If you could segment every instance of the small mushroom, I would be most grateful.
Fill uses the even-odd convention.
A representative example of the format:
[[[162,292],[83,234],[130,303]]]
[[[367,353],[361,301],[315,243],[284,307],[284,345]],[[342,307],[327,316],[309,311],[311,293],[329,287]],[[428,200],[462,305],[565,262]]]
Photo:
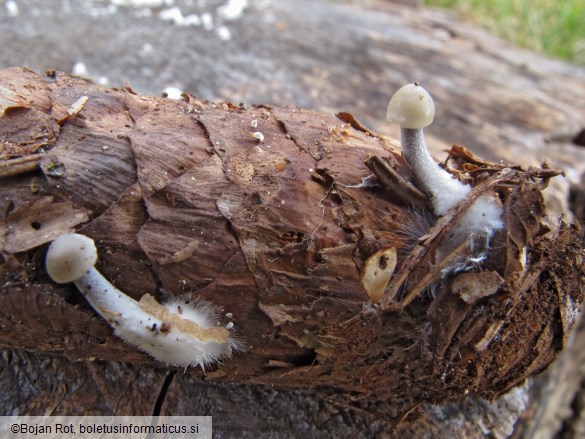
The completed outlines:
[[[160,361],[171,365],[185,367],[198,365],[203,368],[207,365],[230,357],[233,351],[242,350],[242,344],[231,336],[228,329],[216,325],[217,315],[214,306],[202,301],[194,302],[176,299],[163,305],[157,302],[151,295],[146,294],[138,302],[117,289],[104,278],[94,266],[97,260],[97,251],[93,239],[79,234],[67,234],[59,237],[51,243],[46,256],[46,270],[53,281],[61,284],[73,282],[92,306],[113,328],[117,336]]]
[[[431,95],[416,82],[402,87],[392,97],[388,105],[386,118],[390,122],[399,123],[401,128],[401,144],[403,157],[412,170],[417,185],[429,196],[434,213],[438,216],[442,216],[468,195],[471,190],[471,186],[463,183],[456,179],[448,172],[437,164],[430,155],[425,143],[423,129],[432,123],[435,113],[435,107]],[[503,227],[501,202],[495,196],[486,195],[477,199],[462,218],[458,227],[459,232],[466,235],[481,233],[491,237],[493,231]]]

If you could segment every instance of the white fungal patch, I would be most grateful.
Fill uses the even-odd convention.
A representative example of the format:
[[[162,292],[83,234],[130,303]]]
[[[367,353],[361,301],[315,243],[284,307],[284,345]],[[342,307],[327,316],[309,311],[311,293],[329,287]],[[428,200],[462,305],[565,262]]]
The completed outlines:
[[[164,21],[168,21],[173,23],[178,26],[184,27],[193,26],[197,27],[202,25],[204,20],[196,14],[190,14],[185,17],[179,7],[174,7],[166,9],[162,10],[159,14],[159,18]]]
[[[169,21],[178,24],[183,20],[183,15],[181,10],[177,7],[172,7],[174,8],[170,8],[162,10],[159,14],[159,18],[164,21]]]
[[[475,201],[469,208],[465,214],[461,219],[457,227],[460,228],[463,234],[472,235],[485,235],[490,236],[496,230],[503,228],[504,224],[502,218],[502,205],[496,197],[482,196]]]
[[[60,236],[50,245],[46,258],[47,272],[53,280],[59,283],[73,282],[91,305],[112,327],[116,335],[126,342],[149,354],[157,360],[171,365],[184,367],[193,366],[204,367],[230,357],[234,351],[243,350],[243,344],[235,339],[226,327],[218,326],[218,311],[214,306],[201,300],[193,302],[180,299],[174,299],[163,305],[147,294],[138,302],[113,286],[93,267],[97,258],[97,252],[93,240],[83,235],[70,234]]]
[[[245,10],[248,6],[248,0],[228,0],[227,3],[219,7],[217,10],[218,15],[222,18],[229,21],[240,19],[243,15]]]
[[[156,318],[157,330],[153,331],[147,331],[143,333],[133,342],[129,339],[133,333],[121,335],[116,332],[117,335],[145,351],[160,361],[177,366],[185,367],[198,365],[204,368],[214,363],[231,357],[233,351],[243,350],[243,344],[232,337],[227,327],[217,326],[219,313],[217,308],[208,302],[202,300],[192,301],[173,299],[163,305],[159,304],[151,295],[144,295],[138,303],[140,307]]]

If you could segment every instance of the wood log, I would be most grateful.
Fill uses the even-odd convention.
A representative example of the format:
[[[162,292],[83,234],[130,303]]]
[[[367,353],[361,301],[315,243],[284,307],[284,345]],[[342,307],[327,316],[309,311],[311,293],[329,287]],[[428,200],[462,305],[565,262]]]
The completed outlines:
[[[94,15],[81,3],[71,3],[71,9],[55,16],[60,1],[47,1],[33,9],[20,5],[20,15],[2,20],[0,66],[29,65],[40,71],[52,66],[67,70],[77,61],[83,61],[94,78],[109,78],[111,84],[130,83],[142,92],[157,93],[171,83],[200,96],[246,102],[298,105],[327,112],[350,111],[371,128],[397,136],[381,119],[389,93],[406,81],[418,80],[430,88],[440,106],[438,117],[427,134],[437,156],[456,141],[493,160],[540,165],[544,159],[566,170],[567,179],[553,178],[547,199],[549,211],[568,215],[567,193],[574,212],[582,210],[584,149],[578,147],[577,134],[583,130],[585,89],[583,69],[513,48],[490,35],[437,10],[398,8],[387,2],[282,1],[265,2],[252,2],[241,19],[227,24],[234,37],[229,43],[220,42],[214,32],[165,24],[154,14],[144,15],[131,8],[118,8],[115,15]],[[518,396],[505,396],[489,404],[470,394],[459,403],[448,403],[443,410],[424,404],[412,412],[397,431],[384,425],[379,419],[344,410],[302,390],[278,390],[261,386],[202,384],[190,376],[175,375],[166,395],[161,390],[168,377],[164,368],[94,361],[70,362],[60,357],[9,351],[0,358],[1,402],[2,414],[46,413],[145,414],[156,412],[153,395],[171,402],[160,414],[214,414],[214,428],[221,437],[297,437],[303,433],[315,437],[429,437],[484,437],[488,430],[494,437],[506,437],[514,430],[514,437],[536,438],[565,437],[582,429],[582,367],[582,327],[576,338],[576,345]],[[182,8],[184,14],[207,12],[214,15],[214,2],[198,3],[189,10]],[[127,399],[111,389],[142,389]],[[34,168],[35,156],[10,166]],[[270,35],[270,39],[260,41],[258,35]],[[145,56],[146,45],[154,50]],[[71,289],[72,298],[80,297]]]
[[[170,296],[200,297],[215,303],[233,321],[248,350],[205,375],[208,380],[313,388],[356,407],[393,398],[384,416],[398,421],[423,402],[442,403],[472,393],[493,399],[547,367],[566,346],[584,290],[580,228],[562,223],[546,224],[541,191],[558,172],[545,168],[526,168],[485,162],[461,147],[451,148],[449,160],[453,168],[476,187],[467,200],[436,222],[428,211],[414,210],[403,189],[374,182],[364,161],[376,157],[404,181],[411,178],[394,142],[365,128],[347,113],[334,116],[299,109],[208,103],[185,94],[183,101],[137,96],[130,88],[107,89],[80,78],[56,72],[43,77],[25,69],[14,68],[0,72],[4,169],[11,170],[2,181],[2,288],[0,298],[0,343],[4,347],[63,354],[71,360],[94,358],[133,362],[153,362],[147,355],[122,343],[71,287],[53,284],[44,271],[44,249],[52,239],[75,228],[97,241],[100,255],[99,270],[119,288],[136,299],[149,292],[163,301]],[[440,258],[436,249],[476,196],[493,189],[504,205],[505,230],[495,236],[485,263],[467,272],[444,275],[448,268],[473,251],[465,245]],[[372,306],[360,280],[368,260],[387,247],[398,249],[398,267],[379,306]],[[15,174],[10,164],[23,162],[22,156],[37,157],[40,169]],[[486,273],[502,280],[476,296],[475,290],[490,283]],[[263,142],[249,135],[254,129],[263,132]]]

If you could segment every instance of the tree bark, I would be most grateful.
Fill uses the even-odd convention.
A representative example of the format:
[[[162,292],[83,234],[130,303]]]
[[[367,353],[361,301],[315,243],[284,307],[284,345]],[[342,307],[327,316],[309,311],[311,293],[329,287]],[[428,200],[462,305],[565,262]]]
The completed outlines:
[[[129,89],[106,89],[81,78],[54,72],[44,78],[23,68],[1,71],[3,158],[9,177],[2,180],[3,218],[0,342],[3,347],[63,354],[70,360],[96,359],[153,363],[151,357],[122,343],[70,286],[57,286],[46,276],[43,263],[46,244],[59,235],[75,229],[95,239],[100,250],[99,270],[119,288],[136,299],[149,292],[161,299],[184,294],[214,302],[233,321],[248,350],[205,374],[208,380],[320,389],[321,393],[353,407],[375,411],[375,405],[392,397],[392,404],[384,404],[385,418],[398,421],[424,402],[441,403],[472,393],[493,399],[545,369],[566,346],[583,294],[583,267],[580,228],[560,223],[545,225],[541,191],[557,172],[546,167],[524,169],[482,161],[461,147],[451,148],[449,161],[460,174],[475,185],[472,197],[494,190],[504,204],[505,231],[495,235],[488,258],[481,270],[503,280],[472,299],[457,292],[462,280],[471,296],[487,282],[478,269],[444,277],[442,271],[470,251],[466,246],[439,258],[436,248],[471,202],[471,198],[433,224],[424,224],[430,214],[411,210],[412,202],[400,187],[383,187],[374,181],[364,161],[376,157],[404,182],[411,179],[395,143],[363,127],[349,114],[334,116],[297,109],[208,103],[185,94],[183,101],[138,96]],[[372,307],[359,279],[367,260],[380,249],[396,247],[399,263],[380,307]],[[40,170],[30,170],[31,157],[37,157]],[[262,143],[249,135],[256,130],[264,133]]]

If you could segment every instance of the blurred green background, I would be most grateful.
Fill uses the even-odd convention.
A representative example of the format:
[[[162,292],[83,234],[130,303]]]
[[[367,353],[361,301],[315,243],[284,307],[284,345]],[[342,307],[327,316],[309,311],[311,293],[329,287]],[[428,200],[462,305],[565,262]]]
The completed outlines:
[[[585,65],[585,0],[424,0],[425,6],[448,8],[467,21],[483,26],[504,39],[517,45],[532,50],[554,57],[571,61],[578,64]]]

